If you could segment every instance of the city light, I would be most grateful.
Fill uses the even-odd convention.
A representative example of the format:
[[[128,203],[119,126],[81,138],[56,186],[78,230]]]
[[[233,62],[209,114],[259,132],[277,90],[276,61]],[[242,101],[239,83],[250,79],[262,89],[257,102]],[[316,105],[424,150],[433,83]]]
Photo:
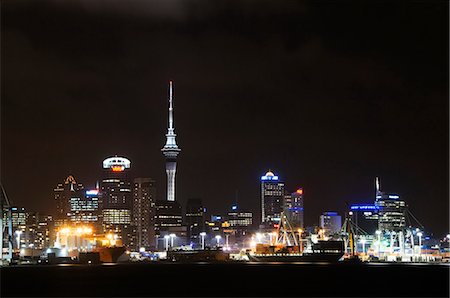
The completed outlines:
[[[200,233],[201,239],[202,250],[206,249],[205,248],[205,239],[204,239],[206,235],[206,232],[202,232]]]
[[[220,243],[220,239],[223,238],[219,235],[216,235],[215,237],[217,241],[217,245],[218,247]]]

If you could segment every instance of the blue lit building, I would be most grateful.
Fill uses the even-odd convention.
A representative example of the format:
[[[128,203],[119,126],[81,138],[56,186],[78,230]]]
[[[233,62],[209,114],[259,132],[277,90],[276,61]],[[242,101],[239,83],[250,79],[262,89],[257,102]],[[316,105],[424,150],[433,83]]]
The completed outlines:
[[[289,221],[293,228],[304,228],[304,214],[303,193],[303,189],[299,188],[294,192],[290,194],[286,194],[284,197],[284,210],[287,217]]]
[[[261,219],[262,223],[279,223],[281,214],[283,211],[283,200],[285,189],[284,182],[280,181],[278,176],[274,175],[274,173],[269,170],[265,175],[261,177]]]

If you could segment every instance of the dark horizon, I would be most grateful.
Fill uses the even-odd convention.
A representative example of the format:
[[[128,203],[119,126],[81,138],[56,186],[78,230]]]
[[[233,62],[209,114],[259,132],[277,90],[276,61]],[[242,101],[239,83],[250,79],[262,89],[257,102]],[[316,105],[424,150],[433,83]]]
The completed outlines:
[[[169,79],[174,81],[175,130],[179,148],[176,197],[184,207],[187,198],[200,197],[210,213],[224,213],[234,202],[237,189],[239,205],[254,212],[257,221],[260,216],[260,177],[270,168],[286,183],[286,190],[305,189],[305,225],[317,225],[321,211],[346,211],[346,203],[372,203],[375,195],[374,177],[380,177],[383,191],[399,194],[427,230],[439,237],[448,233],[449,208],[448,141],[448,3],[440,1],[419,2],[285,1],[217,1],[214,5],[206,1],[108,1],[108,6],[96,0],[46,1],[6,1],[2,3],[1,179],[6,191],[13,203],[33,211],[49,212],[53,205],[53,188],[70,174],[87,187],[92,187],[101,176],[103,159],[117,154],[131,159],[133,176],[155,178],[159,200],[165,196],[166,181],[164,159],[160,149],[164,146],[167,123],[167,87]]]

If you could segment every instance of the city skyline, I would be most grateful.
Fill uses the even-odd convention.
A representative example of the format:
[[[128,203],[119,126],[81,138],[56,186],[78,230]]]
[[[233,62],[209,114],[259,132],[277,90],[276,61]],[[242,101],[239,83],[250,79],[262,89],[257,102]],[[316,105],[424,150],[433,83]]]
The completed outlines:
[[[425,227],[436,234],[447,234],[448,210],[448,120],[444,70],[445,48],[439,44],[446,30],[439,31],[444,17],[431,18],[435,6],[423,4],[425,8],[407,7],[409,14],[397,20],[394,12],[379,29],[372,22],[381,8],[375,7],[366,20],[353,14],[358,8],[345,12],[346,6],[335,8],[349,19],[335,26],[336,36],[329,36],[328,27],[337,17],[329,10],[317,12],[317,4],[298,5],[291,10],[287,5],[279,5],[276,14],[271,3],[256,7],[227,6],[196,11],[179,4],[177,14],[162,5],[152,18],[135,8],[121,13],[118,3],[105,12],[86,2],[19,4],[8,2],[3,7],[8,13],[3,29],[5,42],[4,93],[2,104],[2,181],[8,195],[15,205],[38,211],[50,210],[53,203],[52,191],[56,183],[71,174],[87,187],[94,186],[101,173],[101,161],[108,156],[125,156],[133,162],[135,176],[155,178],[159,200],[164,198],[165,181],[164,162],[160,150],[167,121],[167,82],[173,79],[177,88],[176,102],[178,142],[183,151],[177,171],[177,198],[184,207],[188,198],[199,196],[212,212],[234,203],[237,189],[239,205],[259,216],[259,177],[271,169],[284,180],[287,190],[292,192],[301,186],[305,191],[305,222],[315,222],[323,211],[346,211],[346,204],[372,202],[375,195],[374,177],[381,177],[384,190],[400,194]],[[238,28],[222,17],[223,13],[239,24],[245,24],[246,17],[256,23]],[[427,17],[429,26],[421,31],[413,19]],[[350,34],[345,29],[353,21],[362,23],[360,30],[353,26]],[[132,25],[122,27],[123,35],[109,30],[127,22]],[[275,23],[272,27],[260,21],[258,14]],[[299,16],[303,20],[300,26],[291,26]],[[392,10],[400,14],[403,8],[393,4]],[[90,31],[97,17],[103,22]],[[326,16],[323,26],[314,17]],[[154,33],[154,28],[163,28],[166,34]],[[142,42],[138,48],[129,34]],[[51,13],[48,23],[39,21]],[[23,177],[30,179],[23,189]],[[23,89],[17,79],[29,87]],[[356,43],[353,35],[363,40]],[[409,44],[402,42],[413,36]]]

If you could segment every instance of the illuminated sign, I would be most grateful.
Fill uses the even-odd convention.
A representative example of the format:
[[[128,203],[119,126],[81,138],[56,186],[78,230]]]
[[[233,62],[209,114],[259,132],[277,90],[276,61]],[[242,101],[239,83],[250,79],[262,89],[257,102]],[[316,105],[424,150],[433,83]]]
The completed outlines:
[[[95,189],[93,190],[88,190],[86,191],[86,195],[98,195],[99,191],[100,190]]]
[[[123,166],[112,166],[111,168],[113,172],[120,172],[124,171],[125,167]]]
[[[370,205],[352,205],[351,208],[351,210],[375,210],[380,208],[378,206]]]
[[[303,193],[303,189],[302,188],[298,188],[300,189],[297,189],[296,193],[300,195],[304,194]]]
[[[279,177],[277,176],[263,176],[262,175],[261,180],[265,181],[266,180],[279,180]]]

